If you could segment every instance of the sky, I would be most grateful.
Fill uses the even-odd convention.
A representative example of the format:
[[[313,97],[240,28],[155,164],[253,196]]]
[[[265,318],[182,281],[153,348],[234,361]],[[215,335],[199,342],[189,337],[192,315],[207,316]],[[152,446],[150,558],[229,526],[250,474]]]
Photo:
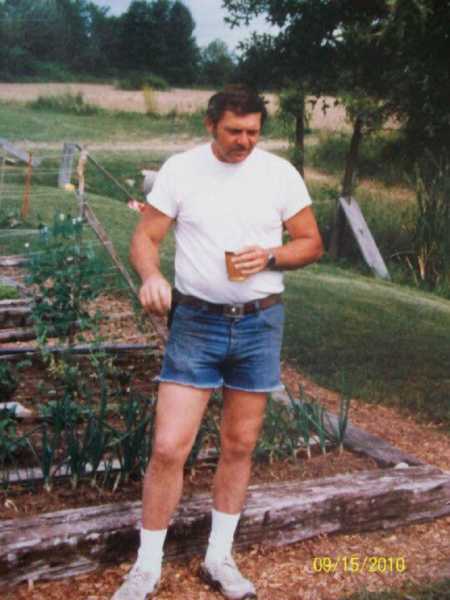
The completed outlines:
[[[227,11],[221,7],[223,0],[182,0],[185,5],[189,8],[196,24],[196,28],[194,32],[198,46],[203,47],[215,39],[220,38],[227,44],[230,50],[235,50],[238,42],[250,36],[251,31],[256,31],[260,33],[269,33],[274,30],[265,22],[264,16],[254,20],[249,27],[241,27],[232,29],[223,21]],[[127,10],[132,0],[114,0],[107,2],[104,0],[94,0],[97,5],[110,7],[110,14],[118,15]]]

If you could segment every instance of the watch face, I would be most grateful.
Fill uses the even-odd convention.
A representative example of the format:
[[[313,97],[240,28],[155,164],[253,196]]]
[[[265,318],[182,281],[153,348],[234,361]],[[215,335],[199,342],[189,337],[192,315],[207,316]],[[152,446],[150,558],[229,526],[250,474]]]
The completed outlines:
[[[272,270],[276,268],[276,260],[274,255],[270,255],[268,260],[267,267],[270,270]]]

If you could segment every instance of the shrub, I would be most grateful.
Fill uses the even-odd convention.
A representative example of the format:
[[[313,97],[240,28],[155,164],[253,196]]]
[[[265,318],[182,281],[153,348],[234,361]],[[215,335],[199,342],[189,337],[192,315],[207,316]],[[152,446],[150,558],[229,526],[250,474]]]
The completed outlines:
[[[87,116],[97,114],[102,111],[100,108],[84,101],[83,95],[81,93],[73,94],[69,92],[61,95],[40,96],[35,100],[28,104],[32,109],[52,111],[62,113],[75,114],[79,116]]]
[[[75,218],[60,212],[59,216],[55,214],[52,226],[43,228],[39,237],[33,244],[28,265],[29,273],[26,279],[27,284],[38,286],[39,296],[33,307],[32,313],[40,345],[46,343],[50,326],[54,331],[54,335],[71,346],[76,331],[87,331],[95,328],[98,316],[91,316],[87,309],[87,303],[97,297],[104,290],[104,281],[102,275],[102,267],[92,245],[83,239],[83,223],[81,218]]]
[[[165,79],[157,75],[150,73],[135,72],[129,73],[126,78],[121,79],[117,82],[116,87],[123,90],[142,90],[147,87],[162,91],[169,89],[169,84]]]

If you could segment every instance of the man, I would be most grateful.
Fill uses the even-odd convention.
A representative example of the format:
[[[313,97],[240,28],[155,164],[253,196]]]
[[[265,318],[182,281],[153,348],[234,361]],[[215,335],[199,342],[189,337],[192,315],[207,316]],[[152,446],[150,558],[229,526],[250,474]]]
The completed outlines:
[[[280,352],[283,322],[283,308],[280,295],[283,290],[282,270],[295,269],[320,259],[322,244],[308,194],[300,175],[287,161],[255,147],[267,114],[264,100],[246,86],[228,86],[210,99],[205,123],[213,141],[172,157],[164,164],[148,198],[149,206],[137,227],[131,243],[131,260],[142,279],[140,298],[143,308],[163,316],[172,305],[170,334],[161,371],[152,454],[144,482],[141,540],[137,562],[112,600],[144,600],[155,592],[160,578],[163,544],[170,519],[182,493],[183,467],[193,444],[211,393],[216,387],[223,387],[223,411],[221,425],[221,450],[213,486],[212,527],[205,559],[199,575],[232,600],[256,598],[255,586],[240,573],[231,556],[232,541],[244,501],[251,470],[251,456],[261,429],[268,392],[280,389]],[[173,223],[176,227],[175,292],[159,270],[158,246]],[[239,271],[241,282],[228,279],[224,251],[234,251],[234,267]],[[283,225],[292,240],[282,246]]]

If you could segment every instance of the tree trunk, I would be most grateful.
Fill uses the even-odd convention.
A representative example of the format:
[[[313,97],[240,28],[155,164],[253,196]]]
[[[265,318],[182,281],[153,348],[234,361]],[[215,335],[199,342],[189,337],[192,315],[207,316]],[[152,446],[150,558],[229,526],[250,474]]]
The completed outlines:
[[[305,98],[303,94],[303,98],[299,99],[298,111],[295,118],[295,137],[294,141],[295,147],[296,167],[303,178],[304,176],[304,159],[305,147],[304,143],[305,129]]]
[[[356,173],[360,147],[363,135],[363,128],[364,122],[362,117],[358,116],[355,121],[349,151],[347,156],[344,176],[342,184],[342,196],[346,201],[350,203],[354,185],[355,171]],[[332,259],[336,260],[339,256],[341,251],[346,229],[346,220],[338,201],[335,213],[335,221],[329,245],[329,254]]]

